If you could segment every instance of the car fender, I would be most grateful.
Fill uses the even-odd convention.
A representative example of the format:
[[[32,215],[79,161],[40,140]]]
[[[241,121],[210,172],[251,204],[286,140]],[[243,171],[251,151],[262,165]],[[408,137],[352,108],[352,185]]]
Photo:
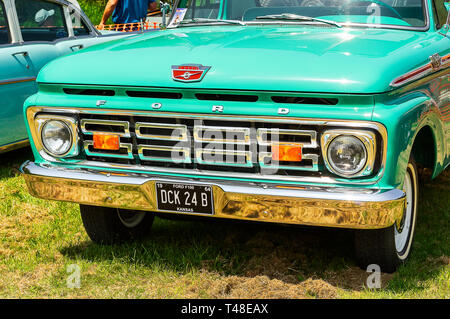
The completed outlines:
[[[446,156],[445,131],[443,122],[435,100],[430,96],[422,92],[414,92],[410,94],[401,96],[388,104],[380,103],[382,101],[375,101],[373,120],[382,122],[387,127],[388,133],[388,146],[386,166],[384,176],[380,183],[397,187],[402,187],[404,176],[414,143],[419,132],[424,128],[428,126],[431,130],[433,137],[433,144],[435,155],[433,170],[433,178],[437,176],[445,167]]]

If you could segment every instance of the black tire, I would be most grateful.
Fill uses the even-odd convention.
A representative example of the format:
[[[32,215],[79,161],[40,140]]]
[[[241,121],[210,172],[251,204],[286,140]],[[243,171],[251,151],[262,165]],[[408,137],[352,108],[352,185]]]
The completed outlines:
[[[400,228],[395,224],[388,228],[373,230],[357,230],[355,233],[355,251],[357,260],[359,265],[362,269],[366,270],[369,265],[374,264],[379,265],[382,272],[391,273],[396,271],[399,265],[405,262],[410,255],[413,240],[416,221],[418,197],[419,188],[418,181],[418,173],[417,166],[412,158],[408,162],[407,171],[405,177],[405,183],[404,190],[408,186],[407,206],[405,209]],[[409,177],[409,185],[406,184]]]
[[[154,220],[154,216],[152,213],[111,208],[84,205],[80,205],[81,216],[85,230],[93,242],[100,244],[108,245],[145,237],[149,232]]]

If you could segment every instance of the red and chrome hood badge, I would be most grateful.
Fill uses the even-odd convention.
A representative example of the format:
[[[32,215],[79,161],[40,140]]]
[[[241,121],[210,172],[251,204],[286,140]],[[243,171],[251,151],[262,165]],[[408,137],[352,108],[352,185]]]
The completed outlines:
[[[183,82],[198,82],[202,80],[211,67],[209,66],[205,66],[197,64],[186,64],[182,65],[176,65],[172,66],[172,76],[173,80]]]

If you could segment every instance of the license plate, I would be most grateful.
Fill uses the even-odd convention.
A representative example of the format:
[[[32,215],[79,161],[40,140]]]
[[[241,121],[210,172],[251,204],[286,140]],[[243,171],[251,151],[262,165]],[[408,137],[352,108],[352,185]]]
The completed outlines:
[[[195,214],[206,214],[210,215],[214,214],[214,205],[212,187],[203,185],[180,184],[168,183],[164,183],[156,182],[156,189],[158,211],[162,211]]]

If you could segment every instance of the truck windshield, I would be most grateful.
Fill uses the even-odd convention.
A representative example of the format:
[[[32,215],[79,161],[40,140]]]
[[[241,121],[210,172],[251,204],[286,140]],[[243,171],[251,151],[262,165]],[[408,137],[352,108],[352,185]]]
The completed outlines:
[[[387,26],[397,28],[423,29],[427,24],[428,19],[423,0],[187,0],[182,17],[178,16],[178,22],[183,21],[182,25],[205,23],[227,23],[238,21],[248,24],[259,23],[283,23],[316,24],[332,26],[351,25],[363,25],[379,27]]]

